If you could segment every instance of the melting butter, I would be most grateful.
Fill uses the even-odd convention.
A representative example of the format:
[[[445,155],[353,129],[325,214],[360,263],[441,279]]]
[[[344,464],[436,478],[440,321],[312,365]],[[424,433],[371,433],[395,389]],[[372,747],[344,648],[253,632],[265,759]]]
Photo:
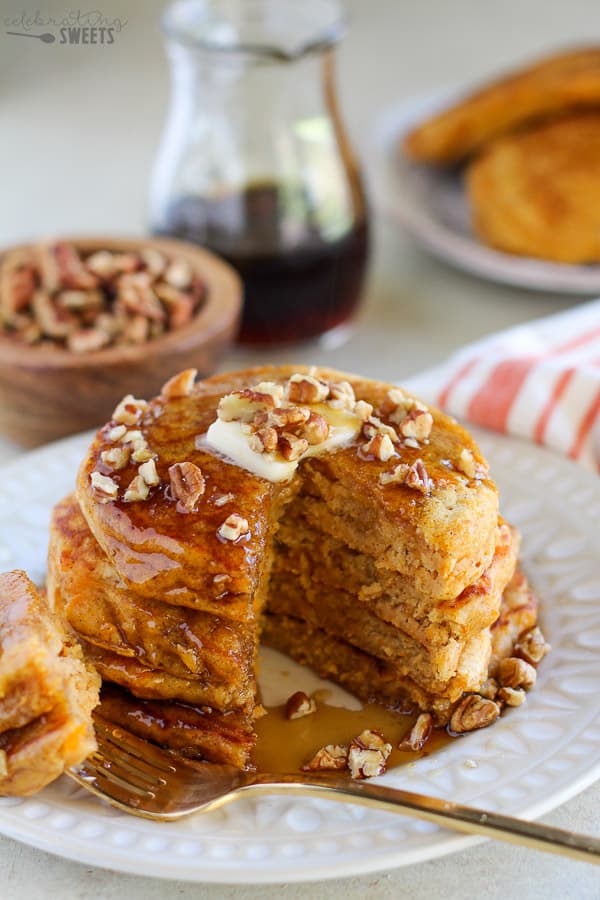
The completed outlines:
[[[332,409],[325,404],[313,404],[311,410],[320,414],[326,419],[330,427],[329,437],[319,444],[310,446],[297,460],[287,461],[278,455],[257,452],[251,449],[248,442],[248,435],[243,432],[239,421],[223,421],[219,419],[212,423],[206,434],[206,444],[227,457],[240,467],[272,482],[281,482],[291,479],[300,461],[306,457],[319,455],[347,445],[355,439],[361,429],[362,421],[351,412]]]

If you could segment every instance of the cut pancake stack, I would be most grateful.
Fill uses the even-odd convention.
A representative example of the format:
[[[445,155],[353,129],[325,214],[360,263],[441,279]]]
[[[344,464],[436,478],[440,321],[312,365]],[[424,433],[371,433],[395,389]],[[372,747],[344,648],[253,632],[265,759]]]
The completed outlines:
[[[100,711],[105,717],[126,726],[144,738],[168,745],[187,755],[244,766],[253,745],[252,711],[254,706],[253,665],[256,639],[252,616],[244,622],[186,606],[177,606],[135,594],[122,582],[91,533],[73,494],[55,507],[49,551],[48,590],[55,609],[80,642],[88,660],[96,666],[104,682]],[[236,612],[233,604],[227,613]]]
[[[198,758],[244,766],[250,764],[257,713],[256,658],[260,638],[365,698],[399,708],[430,711],[442,725],[465,692],[476,691],[487,679],[492,645],[491,626],[498,618],[503,591],[515,569],[519,539],[498,517],[497,493],[481,454],[469,434],[452,420],[391,386],[326,370],[280,367],[223,375],[195,384],[193,373],[181,373],[150,403],[127,397],[95,439],[80,469],[77,492],[56,507],[51,528],[48,588],[50,600],[104,679],[102,713],[142,736]],[[214,423],[232,439],[226,448],[214,438]]]
[[[100,680],[95,672],[83,663],[80,649],[66,638],[57,622],[53,620],[46,602],[23,572],[16,571],[0,575],[0,795],[27,795],[39,790],[60,775],[66,767],[80,762],[96,747],[90,713],[97,703]]]
[[[465,691],[476,691],[487,678],[491,644],[490,626],[499,614],[503,590],[515,570],[518,539],[505,524],[499,527],[495,556],[486,572],[457,596],[432,598],[430,594],[416,592],[408,579],[394,570],[378,569],[377,558],[350,547],[315,527],[286,521],[277,536],[283,551],[276,553],[265,623],[264,640],[316,669],[322,676],[334,678],[364,700],[375,700],[408,710],[418,708],[435,712],[438,721],[446,723],[453,705]]]

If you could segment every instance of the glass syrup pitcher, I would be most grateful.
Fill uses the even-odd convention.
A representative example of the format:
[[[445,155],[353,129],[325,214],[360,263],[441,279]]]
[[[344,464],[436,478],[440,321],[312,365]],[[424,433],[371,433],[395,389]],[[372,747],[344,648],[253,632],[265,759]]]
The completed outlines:
[[[341,9],[336,0],[180,0],[167,9],[162,20],[174,79],[172,102],[153,177],[150,214],[152,231],[196,242],[218,253],[236,268],[244,281],[245,305],[240,340],[247,343],[266,344],[291,342],[345,329],[359,305],[368,252],[367,208],[360,175],[340,118],[333,77],[334,49],[344,30]]]

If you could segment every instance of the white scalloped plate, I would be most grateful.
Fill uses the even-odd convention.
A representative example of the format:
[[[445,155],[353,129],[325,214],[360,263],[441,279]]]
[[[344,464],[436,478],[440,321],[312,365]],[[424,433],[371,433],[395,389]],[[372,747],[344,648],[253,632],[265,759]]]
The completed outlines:
[[[600,778],[600,479],[547,451],[513,439],[478,433],[502,492],[503,513],[524,531],[524,564],[543,600],[543,623],[554,650],[540,667],[538,683],[525,708],[511,710],[491,728],[470,734],[409,767],[393,770],[381,779],[384,783],[525,817],[538,817]],[[258,800],[246,798],[218,812],[169,824],[153,823],[121,813],[98,802],[64,777],[38,795],[27,799],[0,799],[0,832],[55,854],[119,871],[194,881],[250,883],[298,881],[347,876],[416,862],[465,848],[477,841],[410,818],[327,801],[275,796]],[[71,489],[76,468],[89,438],[85,434],[35,451],[0,470],[0,568],[24,567],[39,582],[44,576],[48,521],[52,504]],[[275,653],[267,653],[261,681],[269,703],[285,699],[290,686],[314,690],[316,677]],[[336,690],[338,701],[345,702],[348,696]]]
[[[431,254],[460,269],[493,281],[530,289],[570,294],[593,295],[600,293],[600,264],[581,265],[564,264],[505,253],[485,245],[474,235],[470,222],[470,214],[460,171],[439,169],[415,163],[400,154],[401,136],[419,122],[463,96],[465,92],[451,89],[403,103],[386,111],[375,131],[375,163],[370,170],[378,205],[400,224]]]

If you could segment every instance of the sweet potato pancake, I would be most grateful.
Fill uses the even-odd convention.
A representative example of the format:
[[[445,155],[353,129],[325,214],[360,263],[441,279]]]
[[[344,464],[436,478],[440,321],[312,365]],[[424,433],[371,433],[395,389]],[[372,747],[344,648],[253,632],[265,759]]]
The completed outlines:
[[[475,230],[484,241],[504,251],[567,263],[584,263],[600,260],[600,110],[575,113],[499,139],[490,145],[467,167],[466,184]]]
[[[95,748],[91,712],[98,702],[100,679],[89,665],[84,664],[80,648],[72,640],[67,638],[51,615],[46,602],[23,572],[16,571],[0,575],[0,795],[27,795],[39,790],[60,775],[66,767],[80,762]]]
[[[194,373],[181,373],[150,403],[127,397],[95,439],[80,469],[76,495],[56,506],[51,527],[48,586],[51,603],[77,638],[106,683],[103,704],[119,722],[136,723],[136,732],[191,755],[247,766],[254,741],[253,723],[257,713],[255,670],[259,635],[363,695],[400,707],[431,710],[443,724],[465,691],[475,690],[486,680],[492,644],[490,626],[498,616],[503,590],[515,569],[518,537],[498,519],[498,494],[474,440],[451,419],[392,386],[324,369],[279,367],[222,375],[194,384]],[[353,682],[371,670],[378,675],[360,687]],[[333,647],[337,667],[324,660]]]
[[[590,47],[572,50],[553,55],[493,82],[417,126],[403,140],[403,151],[408,157],[427,163],[446,166],[459,164],[494,139],[533,122],[579,109],[600,106],[600,47]]]

